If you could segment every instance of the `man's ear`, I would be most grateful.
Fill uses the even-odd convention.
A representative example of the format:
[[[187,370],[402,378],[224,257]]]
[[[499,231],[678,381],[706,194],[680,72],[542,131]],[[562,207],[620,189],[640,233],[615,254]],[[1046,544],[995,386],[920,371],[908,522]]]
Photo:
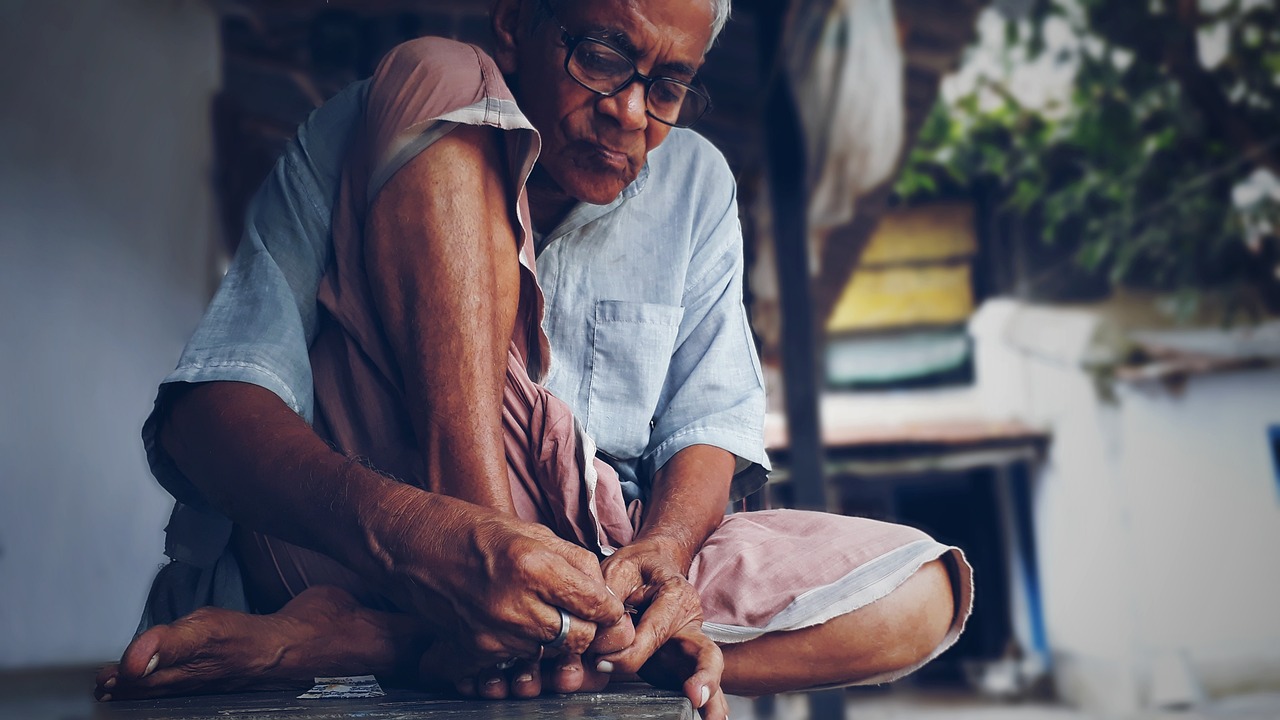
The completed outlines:
[[[521,10],[522,0],[497,0],[494,4],[491,16],[491,23],[495,41],[494,58],[502,73],[509,75],[516,73],[516,62],[517,48],[520,37]]]

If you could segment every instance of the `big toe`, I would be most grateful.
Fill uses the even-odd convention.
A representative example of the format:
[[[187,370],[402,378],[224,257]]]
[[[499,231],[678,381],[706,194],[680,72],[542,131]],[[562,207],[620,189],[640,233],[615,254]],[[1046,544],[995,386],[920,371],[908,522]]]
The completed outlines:
[[[133,640],[126,649],[118,666],[118,675],[123,678],[133,680],[144,678],[157,670],[162,664],[171,665],[182,655],[183,649],[180,636],[167,626],[158,626],[148,630]]]

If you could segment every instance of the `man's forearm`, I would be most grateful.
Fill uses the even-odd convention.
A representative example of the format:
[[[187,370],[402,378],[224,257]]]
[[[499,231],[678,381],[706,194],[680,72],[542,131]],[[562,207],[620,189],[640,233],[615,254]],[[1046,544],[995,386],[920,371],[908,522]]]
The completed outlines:
[[[529,652],[545,639],[559,608],[608,627],[622,615],[622,603],[608,594],[592,554],[557,538],[548,530],[499,512],[392,480],[331,450],[307,425],[270,391],[244,383],[218,382],[193,386],[175,399],[160,432],[160,441],[178,466],[212,504],[245,526],[324,553],[366,578],[403,610],[415,612],[449,640],[459,672],[469,672],[503,658]],[[595,626],[579,624],[575,643],[584,648],[591,640]]]
[[[371,579],[381,577],[386,569],[373,550],[381,518],[409,512],[424,512],[433,499],[426,493],[405,494],[402,489],[412,490],[334,451],[295,413],[270,391],[249,383],[213,382],[194,385],[181,391],[173,398],[158,435],[163,448],[206,500],[236,522],[253,529],[324,553]]]
[[[682,572],[687,574],[694,556],[722,520],[736,461],[731,453],[710,445],[694,445],[678,452],[655,475],[643,526],[637,539],[659,542],[671,552],[678,561]]]

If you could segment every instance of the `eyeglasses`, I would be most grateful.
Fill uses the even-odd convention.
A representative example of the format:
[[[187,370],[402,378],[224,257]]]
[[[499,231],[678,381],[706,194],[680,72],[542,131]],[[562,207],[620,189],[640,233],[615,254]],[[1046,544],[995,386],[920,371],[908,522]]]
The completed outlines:
[[[558,22],[547,0],[542,0],[543,6],[562,32],[561,41],[566,46],[565,72],[583,87],[603,97],[613,97],[638,80],[645,85],[646,115],[664,124],[682,128],[690,127],[711,109],[711,101],[705,90],[677,79],[662,76],[648,77],[638,71],[632,59],[621,50],[602,40],[587,36],[573,35]]]

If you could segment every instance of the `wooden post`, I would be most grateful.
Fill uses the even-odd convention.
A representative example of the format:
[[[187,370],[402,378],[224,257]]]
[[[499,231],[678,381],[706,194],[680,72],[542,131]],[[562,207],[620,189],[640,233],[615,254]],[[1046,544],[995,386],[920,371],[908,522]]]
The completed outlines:
[[[781,341],[793,504],[802,509],[827,510],[819,413],[819,395],[822,373],[809,270],[807,215],[807,181],[803,131],[783,72],[773,70],[780,48],[787,7],[786,0],[760,4],[757,25],[766,78],[773,79],[767,89],[764,123],[773,219],[773,236],[780,290],[782,316]]]
[[[819,391],[823,377],[809,273],[807,214],[807,180],[803,131],[783,72],[773,68],[779,62],[788,5],[786,0],[758,3],[757,25],[765,78],[770,79],[764,117],[766,149],[772,205],[774,247],[779,280],[782,317],[781,340],[793,506],[822,512],[827,509],[824,458],[819,415]],[[844,717],[844,693],[840,689],[809,693],[810,716],[811,720],[836,720]]]

